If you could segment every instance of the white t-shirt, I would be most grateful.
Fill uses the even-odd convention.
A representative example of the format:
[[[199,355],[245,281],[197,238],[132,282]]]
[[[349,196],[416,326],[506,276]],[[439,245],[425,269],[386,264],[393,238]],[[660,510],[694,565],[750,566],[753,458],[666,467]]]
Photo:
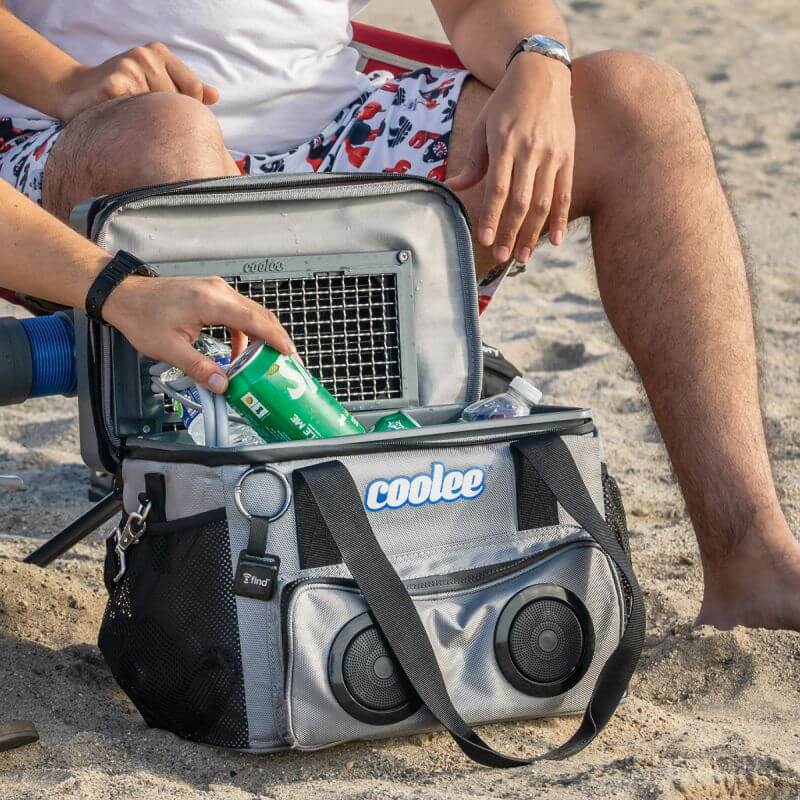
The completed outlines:
[[[168,0],[5,0],[10,11],[84,65],[95,65],[128,49],[154,41],[162,41],[204,81],[220,89],[220,101],[211,108],[219,119],[227,146],[238,151],[274,154],[285,151],[310,139],[329,123],[340,109],[370,86],[366,78],[356,71],[357,52],[349,46],[351,37],[350,19],[370,0]],[[0,116],[44,120],[47,115],[0,95]]]

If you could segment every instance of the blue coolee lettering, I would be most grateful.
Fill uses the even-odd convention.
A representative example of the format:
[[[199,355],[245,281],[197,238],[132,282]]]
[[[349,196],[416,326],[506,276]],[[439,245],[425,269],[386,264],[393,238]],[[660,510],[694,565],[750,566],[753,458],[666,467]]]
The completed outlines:
[[[441,499],[442,494],[442,483],[445,470],[444,465],[440,462],[435,462],[432,464],[431,475],[431,489],[429,497],[429,502],[436,503]]]
[[[455,471],[451,471],[445,474],[442,491],[442,499],[446,501],[453,501],[459,498],[460,492],[464,477],[462,473]]]
[[[402,506],[408,501],[409,491],[409,480],[405,477],[399,477],[392,480],[389,485],[387,500],[387,505],[392,508],[398,508]]]
[[[467,471],[464,476],[463,484],[461,493],[464,498],[469,499],[473,499],[481,494],[483,490],[485,474],[482,469],[476,468],[472,468]]]
[[[385,507],[389,485],[384,479],[379,479],[370,483],[366,492],[366,507],[371,510],[379,510]]]
[[[429,473],[421,473],[411,476],[400,475],[392,478],[379,478],[369,483],[364,494],[364,505],[368,511],[379,511],[387,509],[399,509],[409,504],[413,507],[441,502],[453,502],[459,500],[471,500],[476,498],[486,489],[486,472],[482,467],[457,468],[449,470],[440,462],[432,462]]]
[[[412,479],[409,491],[408,500],[411,505],[420,505],[428,501],[431,495],[432,485],[432,481],[430,475],[421,474],[416,476]]]

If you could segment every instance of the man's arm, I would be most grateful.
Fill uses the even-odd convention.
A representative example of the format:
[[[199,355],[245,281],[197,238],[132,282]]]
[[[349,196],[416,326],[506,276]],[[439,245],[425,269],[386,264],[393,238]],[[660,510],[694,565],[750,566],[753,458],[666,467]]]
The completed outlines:
[[[448,38],[464,64],[478,79],[491,88],[496,88],[504,76],[506,62],[513,49],[521,39],[533,33],[543,34],[569,45],[569,40],[565,21],[552,0],[433,0],[433,4]]]
[[[264,340],[286,354],[296,352],[291,339],[273,314],[237,292],[220,278],[152,278],[131,276],[115,288],[103,307],[103,318],[122,332],[135,348],[152,357],[173,364],[200,383],[217,392],[225,391],[228,379],[213,361],[199,354],[192,346],[204,325],[224,325],[230,329],[235,353],[243,349],[247,336]],[[93,281],[109,261],[109,254],[59,221],[0,179],[0,285],[71,307],[83,308],[87,292]]]
[[[189,95],[206,104],[214,104],[219,98],[218,90],[204,83],[163,45],[157,42],[132,49],[97,66],[84,66],[16,17],[0,0],[0,93],[53,117],[67,121],[84,109],[109,99],[154,91],[170,91]]]
[[[565,23],[552,0],[432,0],[444,29],[462,61],[478,79],[495,90],[480,117],[476,120],[469,163],[461,174],[450,178],[447,184],[456,191],[464,191],[486,177],[485,200],[478,224],[478,238],[482,245],[493,246],[498,261],[505,261],[512,253],[519,261],[527,261],[549,216],[551,242],[560,245],[566,229],[571,198],[575,132],[570,93],[571,77],[568,67],[553,59],[534,53],[520,53],[506,70],[506,61],[519,40],[535,32],[569,43]]]

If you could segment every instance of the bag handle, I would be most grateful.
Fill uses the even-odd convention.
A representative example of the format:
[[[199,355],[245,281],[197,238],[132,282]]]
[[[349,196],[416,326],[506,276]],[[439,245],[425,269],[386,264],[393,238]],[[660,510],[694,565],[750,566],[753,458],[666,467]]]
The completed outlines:
[[[596,508],[564,441],[556,437],[543,440],[531,437],[514,444],[516,451],[531,463],[568,513],[589,533],[622,573],[632,592],[633,602],[624,633],[617,647],[603,667],[579,729],[566,743],[538,757],[525,759],[503,754],[493,749],[463,720],[451,701],[432,646],[411,597],[374,535],[352,476],[340,461],[329,461],[297,470],[295,479],[306,486],[316,503],[323,521],[340,550],[343,560],[364,597],[373,616],[413,688],[432,714],[449,732],[466,755],[484,766],[506,768],[528,765],[540,759],[563,759],[585,748],[610,719],[623,696],[640,656],[644,638],[645,618],[643,599],[629,560]]]

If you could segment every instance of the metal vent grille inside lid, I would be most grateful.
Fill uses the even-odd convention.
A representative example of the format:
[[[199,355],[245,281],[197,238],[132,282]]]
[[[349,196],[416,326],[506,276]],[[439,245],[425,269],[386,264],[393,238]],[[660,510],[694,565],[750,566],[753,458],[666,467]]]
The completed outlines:
[[[235,276],[225,278],[236,290],[275,312],[292,337],[307,367],[341,403],[399,398],[403,395],[401,367],[397,275],[392,273],[362,274],[343,274],[338,272],[275,280],[252,279]],[[228,342],[229,337],[223,328],[211,327],[205,331]]]

